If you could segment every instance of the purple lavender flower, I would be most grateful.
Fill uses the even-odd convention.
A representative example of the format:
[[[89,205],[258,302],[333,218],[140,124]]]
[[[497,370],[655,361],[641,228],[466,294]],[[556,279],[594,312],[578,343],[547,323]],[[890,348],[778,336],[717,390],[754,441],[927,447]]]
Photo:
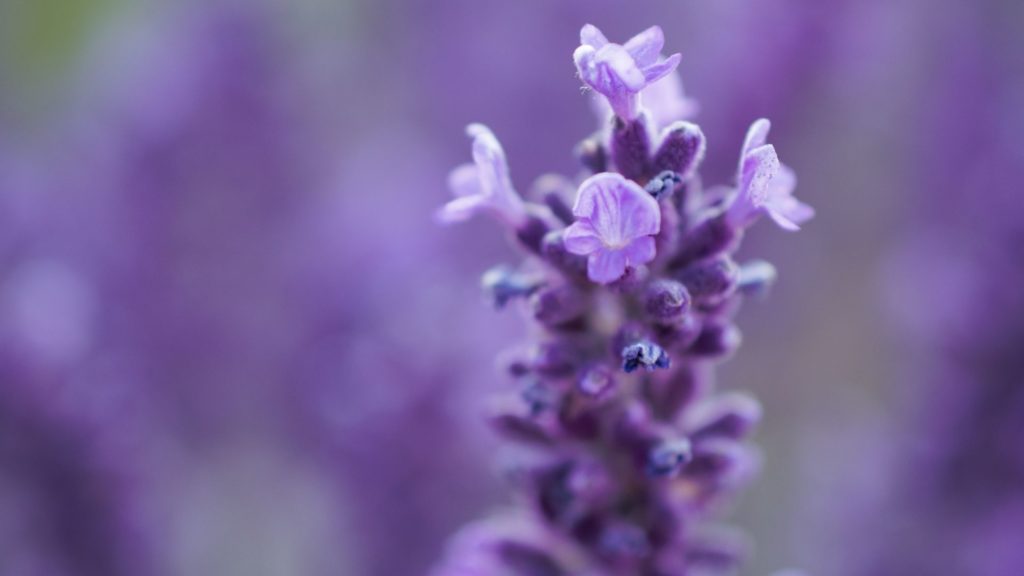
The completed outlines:
[[[462,165],[454,169],[449,176],[449,186],[456,198],[444,206],[438,213],[439,220],[448,223],[464,221],[482,212],[490,213],[512,228],[518,228],[527,220],[524,203],[512,185],[505,153],[501,145],[489,128],[481,124],[470,124],[465,131],[472,139],[472,153],[474,162]]]
[[[580,34],[581,46],[572,54],[579,76],[588,86],[605,97],[612,110],[625,123],[635,119],[639,112],[639,93],[645,88],[674,71],[682,57],[678,53],[662,59],[660,55],[664,42],[663,32],[659,26],[653,26],[635,36],[623,45],[611,43],[596,26],[587,24],[583,27]]]
[[[527,243],[521,227],[528,221],[509,219],[505,204],[473,189],[461,197],[482,197],[480,204],[493,208],[514,227],[531,260],[517,272],[508,267],[487,272],[484,284],[493,300],[525,299],[536,323],[535,341],[508,366],[517,390],[497,397],[489,421],[506,440],[533,448],[534,454],[516,461],[510,474],[526,505],[473,526],[459,537],[436,575],[619,575],[718,574],[731,572],[746,548],[741,537],[712,528],[713,511],[756,472],[760,456],[747,439],[762,415],[757,400],[742,394],[718,394],[713,390],[711,365],[738,349],[741,336],[732,319],[745,295],[761,293],[774,277],[774,268],[759,260],[742,267],[732,259],[745,230],[763,211],[794,226],[809,217],[806,205],[790,206],[792,187],[766,139],[767,122],[756,123],[745,146],[739,188],[732,209],[722,215],[721,197],[691,186],[705,151],[703,131],[694,124],[678,121],[665,126],[655,140],[649,118],[638,111],[638,92],[676,67],[678,55],[659,61],[663,41],[660,29],[652,27],[623,46],[610,44],[594,26],[584,26],[575,56],[583,80],[605,96],[618,118],[606,141],[591,138],[580,149],[583,166],[594,173],[580,183],[569,212],[565,179],[542,177],[535,188],[555,218],[545,218],[540,244]],[[481,175],[487,165],[497,176],[480,177],[509,195],[504,156],[494,143],[489,159],[471,168]],[[525,215],[541,207],[515,197],[518,214]],[[496,144],[489,132],[475,133]]]
[[[736,227],[744,228],[750,225],[762,214],[766,214],[783,229],[794,231],[799,230],[799,225],[813,217],[814,209],[798,200],[793,195],[796,185],[796,173],[780,162],[774,147],[766,142],[771,123],[766,119],[759,119],[752,124],[748,131],[742,149],[738,171],[736,196],[728,210],[728,217]]]
[[[641,187],[617,174],[603,173],[591,177],[581,185],[573,211],[578,220],[566,229],[564,239],[565,247],[571,253],[588,257],[588,276],[592,281],[607,284],[621,278],[628,268],[645,264],[655,257],[654,235],[660,231],[660,211],[657,201]]]

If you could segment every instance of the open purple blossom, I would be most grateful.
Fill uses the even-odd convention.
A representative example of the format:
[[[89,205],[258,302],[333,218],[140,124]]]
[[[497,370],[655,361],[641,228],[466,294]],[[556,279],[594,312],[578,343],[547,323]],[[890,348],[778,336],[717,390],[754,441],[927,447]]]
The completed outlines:
[[[780,162],[774,147],[766,142],[771,123],[766,119],[759,119],[752,124],[746,136],[741,153],[737,179],[738,188],[733,202],[728,211],[728,217],[735,226],[742,228],[749,226],[762,214],[766,214],[783,229],[794,231],[799,230],[799,225],[814,217],[814,209],[792,196],[797,184],[795,173]]]
[[[660,230],[661,214],[657,201],[637,184],[616,173],[603,173],[591,177],[581,185],[573,210],[577,220],[565,231],[564,244],[570,253],[588,257],[588,277],[594,282],[606,284],[621,278],[628,267],[642,265],[654,259],[656,251],[654,237]]]
[[[708,218],[724,198],[692,184],[707,148],[701,127],[678,119],[689,114],[680,89],[642,115],[638,109],[640,92],[675,69],[679,55],[661,61],[662,31],[654,26],[622,46],[610,44],[594,26],[584,26],[575,56],[582,79],[604,96],[618,118],[606,139],[589,138],[576,152],[589,177],[581,183],[570,211],[566,179],[541,178],[534,187],[553,217],[535,219],[531,211],[539,206],[518,200],[507,183],[504,160],[470,167],[473,175],[486,175],[536,227],[518,228],[516,238],[531,260],[518,269],[502,268],[486,274],[484,284],[494,299],[525,298],[533,326],[531,343],[506,367],[518,390],[498,397],[488,421],[505,440],[534,449],[536,457],[525,457],[510,474],[522,496],[518,511],[496,516],[459,537],[435,576],[505,575],[560,576],[616,576],[733,573],[745,552],[742,538],[715,536],[707,517],[758,470],[758,451],[747,441],[762,413],[753,397],[715,392],[712,365],[736,351],[742,339],[733,317],[746,296],[765,292],[775,275],[770,264],[754,260],[742,268],[733,259],[746,227],[764,211],[786,227],[806,220],[810,209],[792,199],[793,173],[779,164],[773,147],[766,144],[767,122],[756,123],[744,147],[738,193],[730,211]],[[502,200],[474,188],[447,206],[484,205],[509,221]],[[510,520],[528,518],[510,533]]]
[[[490,129],[483,125],[474,123],[467,126],[466,132],[472,139],[472,150],[473,162],[458,166],[449,175],[449,187],[456,197],[445,205],[436,215],[443,224],[464,221],[482,212],[489,213],[513,228],[521,228],[527,217],[525,205],[512,185],[505,153],[501,145]]]
[[[580,36],[581,45],[576,49],[573,56],[579,76],[586,85],[605,97],[614,114],[625,122],[633,121],[639,113],[639,92],[675,70],[681,58],[678,53],[663,59],[660,54],[664,43],[663,33],[660,27],[653,26],[633,37],[623,45],[611,43],[596,26],[588,24],[581,29]]]

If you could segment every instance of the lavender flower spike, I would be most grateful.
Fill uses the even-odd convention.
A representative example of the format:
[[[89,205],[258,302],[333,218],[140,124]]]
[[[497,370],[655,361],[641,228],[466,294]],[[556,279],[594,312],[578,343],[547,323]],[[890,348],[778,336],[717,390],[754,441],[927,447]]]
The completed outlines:
[[[740,347],[742,336],[733,318],[746,296],[763,291],[775,276],[773,267],[757,260],[741,269],[733,259],[744,236],[742,228],[765,212],[794,226],[810,216],[801,212],[772,147],[766,144],[767,123],[755,123],[744,149],[739,187],[730,210],[719,210],[721,197],[693,185],[705,147],[703,131],[695,124],[675,121],[661,128],[656,147],[651,138],[653,124],[685,110],[638,110],[638,91],[674,69],[678,56],[660,62],[661,30],[653,27],[622,46],[609,44],[597,28],[586,25],[576,57],[582,78],[607,98],[617,116],[606,144],[590,139],[579,158],[594,174],[580,184],[571,213],[559,193],[544,198],[559,216],[535,213],[541,206],[518,199],[507,184],[504,161],[471,167],[481,183],[504,185],[497,200],[481,192],[481,202],[507,220],[510,197],[528,225],[515,231],[516,244],[527,256],[522,266],[489,272],[484,284],[494,299],[527,298],[531,338],[506,371],[516,386],[497,397],[490,423],[503,438],[530,450],[510,460],[508,477],[520,495],[513,510],[500,513],[461,537],[433,576],[653,576],[684,575],[725,576],[733,573],[744,549],[739,539],[714,535],[711,515],[755,473],[759,453],[748,439],[761,416],[761,406],[751,397],[716,392],[713,366]],[[552,180],[546,179],[534,189],[543,192]]]
[[[506,224],[517,229],[522,227],[527,219],[527,211],[523,201],[515,190],[511,182],[506,156],[502,147],[490,129],[483,125],[474,123],[467,126],[466,132],[472,139],[472,153],[474,162],[458,166],[449,175],[449,186],[456,198],[447,203],[436,215],[442,223],[451,223],[464,221],[481,212],[488,212]]]
[[[734,227],[745,228],[752,224],[762,213],[766,214],[782,228],[791,231],[799,230],[799,225],[811,219],[815,213],[813,208],[792,196],[796,186],[796,173],[780,162],[774,147],[766,142],[771,123],[766,119],[758,119],[749,129],[744,142],[737,175],[738,189],[726,217]]]
[[[675,70],[681,58],[678,53],[663,59],[659,56],[664,43],[663,33],[660,27],[653,26],[635,36],[623,45],[610,43],[597,27],[587,23],[580,31],[581,44],[572,55],[581,80],[591,88],[605,97],[613,111],[622,121],[628,123],[639,115],[639,93],[645,88]]]
[[[655,255],[654,235],[659,232],[661,214],[657,201],[637,184],[615,173],[603,173],[590,177],[581,186],[573,210],[577,220],[565,231],[564,244],[569,252],[588,257],[588,277],[594,282],[608,284],[622,277],[628,267],[642,265],[654,259]]]

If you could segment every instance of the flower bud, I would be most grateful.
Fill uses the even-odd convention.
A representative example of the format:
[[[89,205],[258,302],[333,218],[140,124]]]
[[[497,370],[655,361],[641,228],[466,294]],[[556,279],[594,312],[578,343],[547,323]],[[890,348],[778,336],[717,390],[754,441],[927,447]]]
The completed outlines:
[[[690,294],[695,300],[718,299],[729,295],[735,290],[739,275],[739,268],[729,257],[718,257],[713,259],[699,262],[692,265],[677,273],[675,277],[685,285]]]
[[[695,170],[703,159],[706,147],[705,137],[699,126],[688,122],[679,121],[666,128],[663,132],[662,141],[654,157],[652,164],[652,172],[670,171],[678,174],[683,179]]]
[[[652,376],[644,382],[643,393],[656,418],[662,421],[673,421],[681,410],[707,389],[710,384],[709,375],[703,370],[689,363],[684,362],[681,366],[663,375]]]
[[[681,268],[695,261],[701,260],[722,253],[734,250],[742,236],[742,231],[732,226],[723,215],[719,214],[705,219],[697,224],[682,237],[679,244],[679,251],[670,263],[671,268]]]
[[[691,296],[685,285],[677,281],[669,279],[660,279],[651,283],[646,290],[644,308],[649,317],[658,321],[670,321],[678,318],[688,311],[691,301]]]
[[[572,213],[570,203],[576,191],[575,186],[566,178],[560,175],[548,174],[537,179],[533,187],[534,197],[540,198],[558,220],[567,225],[572,223],[575,219]]]
[[[481,279],[481,286],[484,292],[496,308],[503,308],[511,299],[527,297],[535,292],[544,282],[543,276],[518,272],[506,265],[498,265],[485,272]]]
[[[542,243],[544,236],[552,230],[546,219],[535,213],[536,209],[528,212],[526,217],[523,222],[515,231],[515,237],[522,245],[530,251],[536,254],[540,254],[542,249]],[[528,207],[535,208],[539,208],[532,204]]]
[[[686,415],[685,426],[694,440],[715,437],[721,437],[738,440],[747,436],[760,420],[762,412],[761,404],[753,397],[745,393],[732,392],[709,398],[693,407]]]
[[[688,350],[689,355],[695,356],[717,358],[726,356],[734,352],[741,345],[742,337],[740,331],[735,325],[729,324],[722,325],[716,324],[704,325],[701,333]]]
[[[746,465],[746,461],[752,457],[739,442],[723,439],[712,439],[701,442],[694,443],[692,460],[686,465],[684,472],[688,477],[704,482],[716,483],[727,478],[734,471],[739,470]]]
[[[575,155],[583,167],[596,174],[607,171],[608,161],[608,157],[606,149],[596,137],[592,137],[581,141],[575,148]]]
[[[636,181],[644,179],[649,173],[651,146],[646,117],[642,115],[626,124],[616,117],[611,138],[611,158],[614,165],[625,178]]]

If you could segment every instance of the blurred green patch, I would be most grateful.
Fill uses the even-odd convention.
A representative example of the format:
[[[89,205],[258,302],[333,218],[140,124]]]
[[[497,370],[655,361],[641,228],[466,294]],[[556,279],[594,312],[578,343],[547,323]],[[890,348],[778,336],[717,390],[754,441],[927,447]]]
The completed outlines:
[[[75,65],[85,46],[93,35],[117,8],[125,4],[124,0],[6,0],[0,3],[0,100],[5,112],[21,118],[43,112],[54,101],[61,86],[61,80]]]

